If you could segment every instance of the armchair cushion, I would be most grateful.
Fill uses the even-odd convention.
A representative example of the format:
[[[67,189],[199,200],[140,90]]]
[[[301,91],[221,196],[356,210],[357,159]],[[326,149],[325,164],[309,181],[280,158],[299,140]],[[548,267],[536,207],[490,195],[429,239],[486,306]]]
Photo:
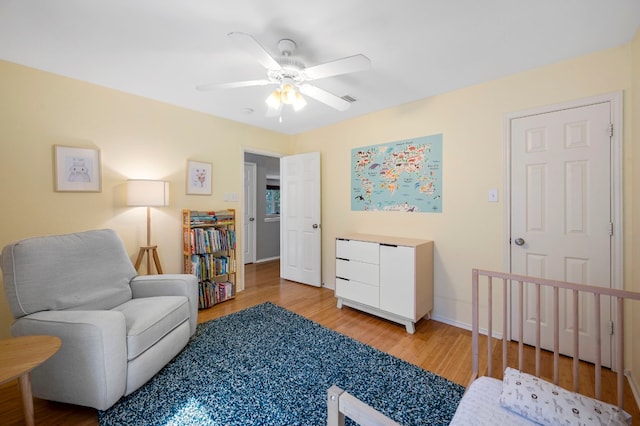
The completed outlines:
[[[113,309],[124,314],[127,330],[127,358],[130,362],[159,341],[181,324],[189,320],[190,312],[188,299],[183,296],[161,296],[133,299]]]
[[[38,237],[21,240],[5,247],[2,253],[2,269],[5,290],[13,316],[18,318],[38,311],[72,309],[81,310],[110,309],[132,298],[129,283],[136,273],[122,242],[112,229],[103,229],[72,234]]]
[[[190,335],[194,334],[196,330],[198,317],[198,282],[195,275],[187,274],[162,274],[158,275],[137,276],[133,278],[130,284],[131,286],[133,298],[141,298],[145,297],[183,295],[189,299],[190,314],[189,320],[190,326]]]

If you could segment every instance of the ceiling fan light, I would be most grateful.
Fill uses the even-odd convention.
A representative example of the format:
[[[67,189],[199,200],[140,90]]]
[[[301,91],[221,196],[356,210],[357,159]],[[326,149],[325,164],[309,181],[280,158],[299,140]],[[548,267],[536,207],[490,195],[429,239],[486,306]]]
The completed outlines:
[[[307,102],[302,95],[298,92],[296,92],[295,99],[295,100],[292,105],[295,111],[299,111],[307,105]]]
[[[265,102],[266,102],[269,108],[277,109],[280,107],[281,99],[281,94],[280,90],[274,90],[268,97]]]
[[[281,93],[281,100],[283,103],[291,105],[295,102],[297,93],[294,86],[290,84],[285,84],[282,86]]]

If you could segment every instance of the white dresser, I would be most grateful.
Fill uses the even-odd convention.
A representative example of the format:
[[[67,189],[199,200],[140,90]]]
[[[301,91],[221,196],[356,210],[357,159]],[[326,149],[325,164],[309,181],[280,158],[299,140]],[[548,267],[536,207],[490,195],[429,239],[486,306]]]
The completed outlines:
[[[413,334],[415,330],[415,322],[430,314],[433,308],[433,241],[364,234],[347,234],[336,237],[336,275],[335,294],[338,299],[338,309],[346,305],[405,325],[407,332]]]

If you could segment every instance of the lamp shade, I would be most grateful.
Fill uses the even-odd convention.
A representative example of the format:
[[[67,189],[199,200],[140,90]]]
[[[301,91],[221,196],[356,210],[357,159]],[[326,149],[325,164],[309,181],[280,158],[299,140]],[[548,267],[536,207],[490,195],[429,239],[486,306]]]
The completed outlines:
[[[127,206],[145,206],[149,207],[158,206],[169,206],[169,182],[156,180],[127,180]]]

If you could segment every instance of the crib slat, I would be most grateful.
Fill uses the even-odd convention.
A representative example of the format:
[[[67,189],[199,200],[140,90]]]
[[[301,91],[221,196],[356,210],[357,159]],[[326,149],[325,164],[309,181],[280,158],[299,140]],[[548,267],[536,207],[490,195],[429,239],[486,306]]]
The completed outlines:
[[[573,291],[573,299],[574,303],[573,308],[573,320],[574,324],[573,333],[573,384],[574,392],[579,392],[579,324],[579,291],[575,289]]]
[[[554,384],[558,385],[559,381],[559,328],[560,324],[559,307],[559,291],[558,287],[554,287],[553,292],[553,298],[554,320],[554,354],[553,358],[554,380]]]
[[[601,399],[601,329],[601,315],[600,294],[594,294],[594,301],[595,309],[594,316],[595,338],[595,360],[594,364],[595,374],[595,396],[597,399]]]
[[[488,374],[491,378],[492,374],[492,338],[493,334],[492,329],[492,320],[493,316],[492,309],[492,277],[488,277],[487,291],[488,305],[488,321],[487,346],[488,368]]]
[[[478,346],[479,322],[479,312],[478,305],[479,301],[478,286],[478,271],[474,269],[472,272],[472,374],[471,381],[475,380],[478,376],[479,372],[479,350]]]
[[[507,309],[508,300],[507,295],[508,295],[507,288],[507,280],[503,278],[503,313],[502,311],[503,319],[503,328],[502,351],[502,359],[503,363],[502,372],[507,368],[507,358],[508,338],[507,340],[508,332]]]
[[[522,371],[523,369],[524,347],[523,341],[524,339],[524,306],[523,302],[524,294],[524,281],[518,281],[519,287],[518,301],[520,318],[519,321],[519,337],[518,335],[519,342],[518,347],[518,351],[519,370]]]
[[[541,290],[539,285],[541,284],[535,283],[536,297],[535,296],[536,306],[536,334],[535,357],[535,374],[538,378],[540,375],[540,368],[541,346],[541,307],[540,294]]]
[[[617,372],[617,385],[618,407],[623,407],[624,383],[624,345],[623,341],[624,331],[624,299],[621,297],[616,297],[617,307],[617,317],[615,327],[615,341],[618,371]]]

